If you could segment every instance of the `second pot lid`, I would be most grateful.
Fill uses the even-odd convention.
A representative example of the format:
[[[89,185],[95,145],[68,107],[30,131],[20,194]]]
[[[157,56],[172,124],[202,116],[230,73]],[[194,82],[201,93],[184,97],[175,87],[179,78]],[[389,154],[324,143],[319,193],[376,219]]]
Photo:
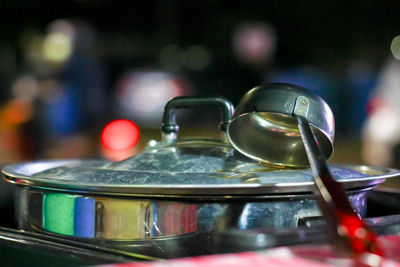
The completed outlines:
[[[266,165],[241,155],[231,146],[219,140],[191,139],[186,140],[182,139],[172,144],[167,145],[156,143],[146,149],[142,153],[121,162],[113,163],[98,161],[81,161],[77,160],[61,161],[46,161],[8,165],[3,170],[3,174],[8,181],[26,186],[71,192],[79,192],[109,195],[124,195],[158,197],[211,197],[216,198],[255,197],[272,197],[278,195],[303,194],[313,192],[313,177],[310,169],[302,169],[278,168],[270,165]],[[399,172],[393,169],[377,168],[362,166],[339,166],[332,165],[331,170],[334,178],[341,182],[347,189],[367,188],[382,182],[387,178],[399,176]]]

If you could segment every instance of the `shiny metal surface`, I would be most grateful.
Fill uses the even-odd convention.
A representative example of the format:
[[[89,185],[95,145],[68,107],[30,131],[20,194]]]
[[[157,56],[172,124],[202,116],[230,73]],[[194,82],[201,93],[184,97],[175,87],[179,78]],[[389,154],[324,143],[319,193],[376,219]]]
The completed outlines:
[[[177,123],[176,124],[175,113],[176,109],[189,108],[195,106],[199,106],[218,107],[221,111],[222,117],[222,121],[220,127],[222,134],[222,139],[226,141],[226,130],[229,123],[232,118],[234,108],[231,102],[227,99],[219,97],[192,97],[184,96],[174,98],[168,102],[165,106],[163,114],[163,121],[161,126],[162,136],[162,142],[166,144],[173,143],[177,138],[179,127]]]
[[[313,195],[314,181],[311,170],[307,168],[280,167],[260,162],[244,156],[223,140],[215,140],[195,138],[153,142],[141,153],[131,158],[119,162],[67,160],[41,161],[8,165],[2,171],[6,180],[18,185],[18,219],[21,229],[31,230],[83,242],[93,242],[109,247],[133,251],[153,256],[170,257],[193,255],[193,243],[197,243],[201,240],[207,243],[208,236],[227,229],[254,229],[260,227],[269,227],[283,229],[297,227],[299,220],[305,217],[321,216]],[[331,166],[333,177],[346,187],[348,196],[353,206],[360,214],[364,214],[366,205],[365,196],[366,192],[376,185],[391,177],[398,177],[400,173],[396,170],[361,166],[338,166]]]
[[[298,114],[300,111],[309,122],[326,158],[329,159],[333,152],[334,128],[334,118],[331,110],[324,100],[310,91],[301,87],[293,85],[280,83],[272,83],[254,88],[244,95],[236,108],[233,118],[228,128],[228,136],[230,141],[235,148],[243,154],[256,160],[281,165],[302,167],[309,166],[306,154],[297,125],[297,121],[293,116],[295,109]]]
[[[118,170],[106,168],[90,167],[100,162],[82,161],[78,162],[74,160],[71,165],[66,161],[46,161],[30,163],[24,163],[6,166],[3,170],[4,177],[10,182],[20,185],[66,192],[82,192],[105,195],[142,196],[178,198],[183,196],[187,198],[196,198],[200,197],[212,199],[239,198],[273,198],[277,194],[311,193],[313,189],[313,177],[310,169],[297,169],[237,172],[220,172],[214,171],[209,173],[193,172],[160,172]],[[386,179],[399,176],[399,170],[361,166],[348,166],[332,165],[331,169],[334,177],[348,189],[357,188],[364,188],[374,186],[382,182]],[[243,171],[256,166],[249,164],[242,165]],[[41,171],[37,173],[32,172],[36,168]]]
[[[307,119],[296,113],[298,124],[313,174],[316,188],[316,198],[327,225],[327,229],[332,243],[338,251],[346,255],[351,255],[356,263],[360,263],[360,260],[367,255],[373,255],[380,259],[379,263],[375,265],[380,267],[382,260],[381,255],[381,249],[376,240],[376,234],[369,229],[361,218],[357,211],[355,211],[346,195],[345,190],[332,176],[320,147],[313,134],[311,128]],[[363,236],[355,235],[349,230],[357,226],[357,231],[361,231],[365,233]],[[352,217],[351,221],[344,219]]]
[[[335,247],[342,253],[352,256],[356,265],[380,266],[382,262],[382,251],[376,240],[376,235],[366,227],[365,223],[354,210],[346,195],[344,187],[333,178],[325,160],[330,157],[333,151],[333,140],[334,126],[333,115],[329,107],[322,99],[303,88],[287,84],[268,84],[249,91],[242,99],[236,111],[237,119],[233,119],[228,129],[229,140],[237,150],[251,158],[276,164],[294,166],[310,165],[312,170],[315,184],[315,195],[323,215],[326,220],[328,232]],[[363,260],[372,255],[377,259],[376,264],[369,264]],[[267,115],[274,111],[279,119],[273,120]],[[355,227],[364,233],[362,236],[351,231]],[[289,122],[291,117],[295,118],[294,122]],[[318,133],[322,132],[325,136]],[[313,130],[310,125],[314,126]]]
[[[230,229],[217,234],[214,239],[212,244],[216,252],[223,253],[228,253],[255,250],[262,250],[275,247],[284,246],[289,246],[299,244],[311,244],[326,243],[328,240],[328,233],[325,222],[322,219],[319,223],[310,227],[301,227],[294,229],[272,229],[268,228],[247,230]],[[392,215],[390,216],[386,216],[367,218],[365,220],[368,226],[380,235],[398,235],[400,232],[400,215]]]
[[[96,161],[43,161],[8,165],[2,171],[6,180],[19,185],[64,192],[106,195],[181,198],[225,199],[236,198],[273,198],[280,194],[307,194],[313,191],[313,175],[308,168],[292,168],[268,164],[248,157],[240,153],[224,139],[209,139],[194,138],[190,139],[171,139],[170,141],[150,142],[149,146],[140,154],[116,163]],[[352,166],[331,166],[333,176],[349,190],[356,188],[367,188],[378,184],[391,177],[396,177],[400,174],[397,170]],[[297,113],[308,114],[311,120],[321,123],[322,119],[318,114],[323,113],[325,120],[330,118],[330,110],[320,98],[314,99],[309,91],[298,87],[288,89],[286,85],[273,85],[267,93],[278,92],[274,97],[282,97],[282,92],[290,92],[288,98],[294,98],[296,93],[303,93],[295,99],[301,106],[304,101],[306,106],[294,107]],[[173,109],[190,107],[199,103],[203,105],[216,105],[221,108],[224,115],[221,128],[223,132],[232,112],[231,104],[226,99],[206,98],[201,101],[197,98],[178,98],[170,101],[166,108],[164,122],[164,131],[170,128],[177,130]],[[292,117],[284,115],[285,120],[280,116],[273,119],[286,129],[292,129]],[[327,132],[330,146],[333,139],[333,124],[317,127]],[[255,89],[252,94],[244,96],[244,100],[267,91]],[[272,101],[271,105],[274,109],[283,108]],[[246,111],[246,106],[239,106],[239,111]],[[293,135],[293,131],[285,132],[288,136]],[[289,105],[284,105],[285,110],[290,110]],[[279,155],[280,147],[273,153]],[[302,143],[291,145],[304,147]],[[264,144],[259,139],[259,148]],[[275,129],[276,134],[283,135],[279,131]],[[324,110],[312,110],[318,107]],[[175,127],[166,127],[173,124]],[[263,101],[263,105],[269,104]]]
[[[200,198],[205,199],[256,198],[276,198],[283,194],[304,194],[311,193],[314,187],[313,176],[310,169],[279,169],[263,171],[263,165],[244,163],[235,167],[233,171],[218,171],[210,169],[206,172],[165,171],[123,170],[115,170],[107,163],[96,161],[41,161],[30,163],[23,163],[6,166],[2,171],[6,180],[19,185],[72,193],[88,193],[107,196],[111,195],[118,196],[134,196],[172,198]],[[330,165],[333,177],[347,189],[366,188],[382,183],[386,179],[400,176],[399,171],[394,169],[352,165]],[[213,162],[209,164],[198,165],[199,168],[205,169],[218,161],[215,157],[202,157]],[[145,158],[152,155],[160,155],[157,153],[146,155],[147,152],[139,155]],[[161,164],[156,159],[151,164]],[[175,168],[184,168],[185,165],[179,165]],[[171,156],[180,154],[173,151]],[[221,159],[220,164],[227,163]],[[167,155],[161,157],[167,159]]]
[[[285,195],[274,199],[253,201],[232,199],[223,201],[181,199],[177,200],[125,197],[126,198],[65,193],[32,189],[27,187],[20,187],[18,191],[18,219],[21,229],[32,230],[78,239],[84,241],[114,242],[114,245],[120,245],[128,242],[148,240],[161,242],[166,239],[179,237],[190,239],[200,235],[213,233],[232,228],[239,229],[252,229],[263,227],[284,229],[296,227],[300,219],[320,215],[317,204],[312,195]],[[366,208],[365,196],[367,189],[348,192],[351,202],[360,213],[365,214]]]

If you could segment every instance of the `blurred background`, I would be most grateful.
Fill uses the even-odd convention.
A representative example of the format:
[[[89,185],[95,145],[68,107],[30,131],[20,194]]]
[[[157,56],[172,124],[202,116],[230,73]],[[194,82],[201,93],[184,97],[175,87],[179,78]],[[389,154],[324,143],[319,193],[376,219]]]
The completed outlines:
[[[236,105],[243,94],[252,88],[266,82],[288,82],[311,89],[326,100],[334,112],[336,124],[335,152],[331,162],[364,164],[382,166],[400,167],[400,83],[400,2],[368,1],[227,1],[215,0],[193,1],[174,0],[122,1],[99,0],[51,1],[32,0],[23,2],[4,0],[0,8],[0,164],[48,158],[102,158],[117,160],[139,153],[150,139],[160,140],[159,129],[163,107],[170,98],[182,95],[218,95],[227,97]],[[218,113],[213,110],[182,111],[178,116],[182,136],[218,136]],[[1,180],[0,185],[0,207],[11,210],[11,188]]]

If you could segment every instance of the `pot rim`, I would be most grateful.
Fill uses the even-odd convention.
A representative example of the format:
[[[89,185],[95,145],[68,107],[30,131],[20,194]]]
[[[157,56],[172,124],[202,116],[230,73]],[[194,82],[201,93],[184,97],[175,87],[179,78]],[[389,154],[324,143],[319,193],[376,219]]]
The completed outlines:
[[[74,183],[40,177],[35,177],[29,168],[34,164],[38,166],[49,166],[46,168],[52,168],[70,164],[88,163],[94,165],[104,163],[104,161],[84,160],[49,160],[43,161],[21,163],[8,165],[3,168],[2,173],[6,181],[21,186],[63,192],[116,196],[154,197],[169,198],[199,198],[208,199],[255,198],[253,199],[280,197],[290,195],[309,194],[313,192],[314,188],[314,182],[310,181],[286,183],[261,183],[254,179],[251,183],[229,184],[94,184],[82,183],[78,182]],[[370,167],[363,165],[339,165],[342,167],[346,167],[369,176],[360,178],[352,178],[338,181],[348,190],[371,188],[385,181],[386,179],[400,176],[400,171],[395,169],[389,168]]]

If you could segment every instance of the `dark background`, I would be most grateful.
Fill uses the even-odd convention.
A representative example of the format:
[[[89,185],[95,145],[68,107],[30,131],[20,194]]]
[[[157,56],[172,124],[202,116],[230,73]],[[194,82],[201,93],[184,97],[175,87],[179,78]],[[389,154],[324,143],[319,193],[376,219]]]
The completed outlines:
[[[276,27],[278,38],[278,47],[274,62],[276,68],[285,68],[307,64],[316,65],[340,77],[351,61],[360,58],[367,60],[377,69],[383,64],[383,60],[389,56],[390,41],[399,33],[400,23],[399,9],[400,4],[395,1],[220,1],[118,1],[96,0],[64,1],[32,1],[2,1],[0,9],[1,32],[0,43],[12,51],[13,61],[6,66],[4,60],[1,68],[3,76],[1,87],[3,98],[11,81],[12,73],[18,70],[21,62],[20,39],[22,33],[28,30],[43,31],[50,21],[61,18],[80,18],[94,26],[98,35],[98,52],[102,57],[107,68],[109,88],[111,91],[113,81],[120,72],[128,67],[141,67],[151,65],[157,65],[158,55],[163,46],[173,43],[186,46],[197,42],[209,48],[213,58],[212,64],[205,72],[192,74],[195,81],[202,83],[200,90],[213,91],[224,94],[233,92],[233,100],[237,101],[241,94],[261,81],[246,76],[245,66],[238,65],[233,56],[231,47],[232,31],[237,24],[243,21],[265,21]],[[203,84],[204,79],[215,79],[215,83]]]

